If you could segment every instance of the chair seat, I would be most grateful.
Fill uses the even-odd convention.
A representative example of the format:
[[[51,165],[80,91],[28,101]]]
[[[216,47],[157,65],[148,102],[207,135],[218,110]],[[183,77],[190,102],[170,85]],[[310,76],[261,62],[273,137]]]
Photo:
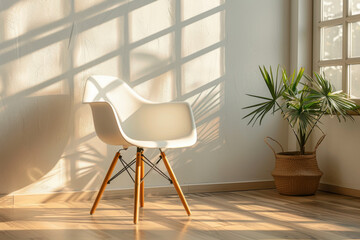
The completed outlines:
[[[147,148],[176,148],[192,146],[196,141],[197,138],[195,128],[192,120],[191,110],[189,104],[182,102],[175,102],[171,103],[146,103],[122,123],[122,127],[126,141],[135,146]]]
[[[168,140],[149,141],[143,140],[132,140],[132,142],[131,146],[135,146],[143,148],[178,148],[192,146],[194,141],[192,138],[182,138],[184,139]]]

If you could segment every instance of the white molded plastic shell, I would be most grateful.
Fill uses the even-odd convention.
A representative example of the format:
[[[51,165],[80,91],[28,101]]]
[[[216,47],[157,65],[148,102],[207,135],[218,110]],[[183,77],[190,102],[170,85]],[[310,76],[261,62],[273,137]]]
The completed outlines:
[[[190,146],[196,143],[197,137],[196,129],[193,114],[190,105],[184,102],[155,103],[142,98],[123,81],[115,77],[105,76],[90,76],[86,83],[83,102],[90,104],[92,110],[95,128],[98,137],[104,142],[111,145],[123,145],[124,147],[133,146],[148,148],[177,148]]]

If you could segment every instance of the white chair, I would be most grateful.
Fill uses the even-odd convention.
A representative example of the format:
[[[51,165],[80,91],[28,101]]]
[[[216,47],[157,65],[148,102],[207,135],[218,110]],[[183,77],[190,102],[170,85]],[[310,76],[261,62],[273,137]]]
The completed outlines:
[[[116,153],[107,173],[91,210],[90,214],[94,213],[108,182],[109,181],[118,159],[123,163],[124,167],[118,174],[127,171],[131,177],[130,171],[132,163],[136,163],[135,173],[134,214],[134,223],[138,223],[139,206],[144,207],[144,161],[152,168],[148,171],[155,170],[159,170],[155,165],[162,159],[169,174],[170,178],[165,175],[173,184],[188,215],[192,214],[191,213],[185,198],[165,154],[160,148],[177,148],[192,146],[197,141],[197,134],[194,119],[190,105],[185,102],[155,103],[144,99],[135,92],[123,81],[115,77],[105,76],[92,76],[87,79],[83,101],[91,106],[95,128],[98,137],[104,142],[111,145],[121,145],[125,150],[131,146],[136,146],[137,150],[136,159],[126,165],[121,157],[120,150]],[[156,164],[150,162],[143,154],[143,148],[159,148],[160,150],[160,157]]]

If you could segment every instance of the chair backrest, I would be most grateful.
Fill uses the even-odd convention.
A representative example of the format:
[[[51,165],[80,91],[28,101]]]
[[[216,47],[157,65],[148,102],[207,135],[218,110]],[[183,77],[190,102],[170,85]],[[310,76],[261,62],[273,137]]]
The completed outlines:
[[[86,83],[83,101],[83,103],[105,102],[110,103],[117,111],[118,115],[120,121],[123,122],[141,107],[144,103],[149,102],[140,96],[133,90],[122,80],[115,77],[107,76],[90,76]],[[118,111],[120,109],[122,110]]]
[[[115,77],[105,76],[92,76],[87,79],[83,100],[83,103],[87,103],[91,106],[94,119],[95,130],[100,139],[109,144],[116,145],[128,145],[124,137],[124,133],[121,128],[121,123],[125,121],[144,104],[149,101],[144,99],[135,92],[122,80]]]

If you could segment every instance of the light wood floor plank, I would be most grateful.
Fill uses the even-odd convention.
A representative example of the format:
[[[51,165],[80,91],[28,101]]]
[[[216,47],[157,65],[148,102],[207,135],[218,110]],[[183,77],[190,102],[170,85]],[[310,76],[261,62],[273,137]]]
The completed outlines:
[[[193,213],[189,218],[184,211],[177,195],[148,197],[146,206],[139,211],[139,221],[137,225],[133,225],[133,199],[128,197],[119,199],[105,200],[101,201],[94,216],[88,215],[92,202],[77,202],[49,203],[38,205],[17,205],[12,208],[0,208],[0,240],[21,239],[57,239],[61,240],[84,239],[88,240],[97,239],[168,239],[172,240],[179,239],[211,240],[218,239],[224,240],[229,239],[324,239],[328,240],[349,239],[360,239],[360,199],[351,197],[321,192],[314,196],[302,197],[281,196],[274,190],[257,190],[251,191],[187,194],[187,199]]]

